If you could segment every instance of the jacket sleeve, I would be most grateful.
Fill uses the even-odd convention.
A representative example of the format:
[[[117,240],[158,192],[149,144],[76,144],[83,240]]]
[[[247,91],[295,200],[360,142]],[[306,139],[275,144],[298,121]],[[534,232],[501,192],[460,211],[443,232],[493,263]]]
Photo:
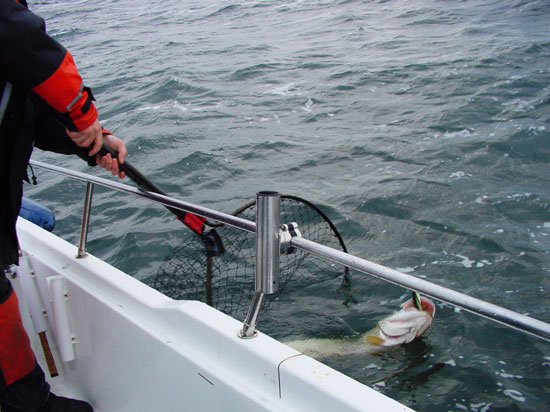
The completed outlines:
[[[36,123],[34,134],[34,146],[39,149],[66,155],[77,155],[88,163],[89,166],[96,166],[96,156],[89,157],[88,153],[90,149],[77,146],[67,135],[65,131],[65,127],[51,115],[51,111],[42,105],[33,105],[33,117]]]
[[[92,124],[97,118],[97,111],[92,101],[93,97],[89,89],[85,88],[76,67],[71,54],[56,41],[46,34],[44,21],[21,4],[14,0],[0,0],[0,70],[9,81],[27,90],[31,90],[59,114],[67,127],[73,130],[83,130]]]

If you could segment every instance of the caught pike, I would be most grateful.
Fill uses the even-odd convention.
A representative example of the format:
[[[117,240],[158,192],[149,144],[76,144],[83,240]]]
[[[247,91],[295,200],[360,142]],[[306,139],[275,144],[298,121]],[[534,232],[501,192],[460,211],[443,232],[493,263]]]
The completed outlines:
[[[322,338],[315,338],[285,342],[288,345],[306,355],[316,358],[324,358],[335,355],[368,354],[376,353],[386,348],[411,342],[422,335],[432,324],[435,313],[435,306],[432,301],[413,292],[413,298],[401,304],[401,310],[380,321],[376,327],[369,331],[356,337],[338,339]]]

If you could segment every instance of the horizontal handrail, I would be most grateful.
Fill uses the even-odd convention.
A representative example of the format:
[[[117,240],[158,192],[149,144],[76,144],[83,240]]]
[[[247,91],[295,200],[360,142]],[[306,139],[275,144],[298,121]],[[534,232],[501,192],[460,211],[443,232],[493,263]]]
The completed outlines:
[[[341,264],[386,281],[418,292],[433,298],[464,309],[470,312],[507,326],[527,333],[550,342],[550,324],[536,319],[433,283],[389,268],[332,248],[311,241],[300,237],[292,237],[291,245],[306,252]],[[33,160],[30,164],[37,167],[56,172],[81,180],[97,184],[115,190],[127,193],[198,215],[250,232],[256,232],[256,223],[235,216],[162,195],[141,190],[121,183]]]
[[[255,223],[235,216],[204,207],[196,205],[167,196],[139,189],[125,184],[75,171],[61,167],[47,164],[36,160],[30,160],[31,165],[75,178],[79,180],[87,181],[96,184],[118,191],[134,195],[151,200],[151,201],[175,208],[229,225],[250,232],[255,233],[256,227]]]
[[[413,290],[422,294],[464,309],[468,311],[494,321],[528,333],[545,340],[550,341],[550,324],[470,296],[416,277],[386,267],[338,250],[327,247],[300,237],[292,237],[291,245],[309,253],[320,256],[397,285]]]

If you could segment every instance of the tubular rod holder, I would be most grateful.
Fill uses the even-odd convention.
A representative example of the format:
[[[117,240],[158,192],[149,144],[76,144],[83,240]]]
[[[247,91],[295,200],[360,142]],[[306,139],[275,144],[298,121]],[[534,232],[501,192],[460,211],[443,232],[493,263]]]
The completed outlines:
[[[256,198],[256,255],[255,278],[255,294],[242,328],[240,336],[244,338],[249,338],[255,336],[255,329],[264,294],[272,294],[278,292],[279,282],[279,275],[280,269],[279,265],[280,249],[279,239],[280,217],[280,193],[271,191],[262,191],[257,193]]]
[[[256,292],[261,292],[265,294],[272,294],[278,291],[279,281],[279,253],[280,201],[280,194],[276,192],[266,191],[261,191],[257,195],[256,220],[257,224],[256,237],[256,260],[255,277]]]

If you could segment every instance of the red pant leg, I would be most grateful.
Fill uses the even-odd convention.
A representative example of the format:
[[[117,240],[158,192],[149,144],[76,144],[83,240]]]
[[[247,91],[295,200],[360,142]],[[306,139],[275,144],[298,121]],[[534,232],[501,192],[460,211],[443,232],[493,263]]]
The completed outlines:
[[[46,402],[50,388],[40,367],[36,361],[26,332],[23,326],[17,299],[12,287],[3,287],[4,296],[0,296],[0,404],[3,409],[12,410],[35,410]],[[0,275],[0,283],[5,286],[6,280],[3,271]]]
[[[17,296],[13,291],[4,302],[0,304],[0,367],[6,386],[10,384],[30,373],[34,367],[36,362],[29,340],[27,333],[23,327],[22,320],[20,315]]]

